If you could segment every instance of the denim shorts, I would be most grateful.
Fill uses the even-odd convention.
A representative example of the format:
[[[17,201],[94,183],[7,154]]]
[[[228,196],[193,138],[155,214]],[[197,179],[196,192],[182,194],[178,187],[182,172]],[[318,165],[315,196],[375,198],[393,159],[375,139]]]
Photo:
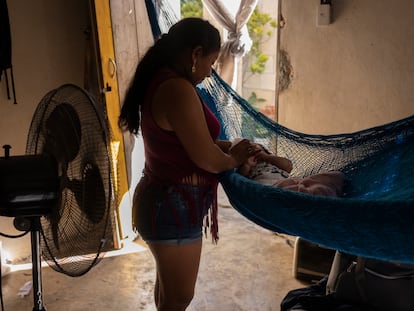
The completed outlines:
[[[176,245],[190,244],[202,238],[203,222],[207,214],[212,202],[213,196],[212,189],[206,190],[197,186],[184,184],[166,186],[147,182],[144,176],[138,184],[134,194],[134,201],[132,212],[133,227],[137,230],[142,239],[148,243],[162,243]]]

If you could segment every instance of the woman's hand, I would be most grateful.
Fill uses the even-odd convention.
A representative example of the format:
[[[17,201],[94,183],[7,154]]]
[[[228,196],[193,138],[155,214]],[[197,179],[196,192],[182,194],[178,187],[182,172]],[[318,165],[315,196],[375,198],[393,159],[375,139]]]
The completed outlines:
[[[248,177],[249,174],[251,169],[257,165],[257,161],[255,156],[251,156],[245,161],[237,168],[237,172],[242,175]]]
[[[247,139],[242,139],[236,144],[231,147],[228,152],[230,156],[234,158],[236,163],[236,167],[240,166],[241,165],[246,162],[249,158],[256,155],[260,151],[255,144],[253,144]]]

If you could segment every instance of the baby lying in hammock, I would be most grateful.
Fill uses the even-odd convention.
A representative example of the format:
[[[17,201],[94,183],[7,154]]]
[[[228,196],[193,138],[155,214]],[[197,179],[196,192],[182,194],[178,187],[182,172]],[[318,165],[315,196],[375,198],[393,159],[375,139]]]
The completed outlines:
[[[335,197],[343,195],[344,174],[338,171],[332,171],[313,175],[301,178],[290,176],[292,168],[292,164],[290,160],[285,158],[273,155],[260,145],[255,145],[262,151],[251,157],[237,169],[237,172],[246,177],[260,183],[274,186],[290,190],[316,195]]]

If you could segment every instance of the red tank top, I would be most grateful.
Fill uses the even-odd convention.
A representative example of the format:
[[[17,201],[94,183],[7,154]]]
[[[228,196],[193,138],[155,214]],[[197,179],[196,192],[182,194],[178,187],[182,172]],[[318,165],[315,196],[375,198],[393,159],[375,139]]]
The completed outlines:
[[[151,104],[155,91],[161,83],[169,79],[180,77],[172,71],[160,71],[150,84],[144,104],[141,113],[141,128],[145,150],[145,172],[153,178],[159,181],[171,183],[181,182],[184,178],[195,174],[208,181],[213,182],[217,179],[217,175],[206,171],[198,167],[192,162],[175,133],[175,132],[163,129],[158,126],[154,120],[151,109]],[[219,122],[208,107],[202,102],[206,120],[212,139],[216,140],[219,134],[220,128]]]

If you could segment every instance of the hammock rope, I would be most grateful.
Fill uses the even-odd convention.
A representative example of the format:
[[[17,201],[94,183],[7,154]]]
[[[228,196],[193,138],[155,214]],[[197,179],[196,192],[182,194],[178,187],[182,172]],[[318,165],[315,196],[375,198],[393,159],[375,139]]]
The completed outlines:
[[[310,195],[260,184],[243,177],[232,170],[222,174],[220,181],[233,207],[240,213],[253,222],[272,231],[290,234],[329,248],[364,257],[407,263],[414,263],[414,116],[383,125],[356,132],[331,135],[312,135],[298,132],[285,127],[273,121],[257,111],[214,72],[213,75],[197,87],[202,98],[217,116],[222,126],[221,139],[232,140],[236,138],[243,137],[262,144],[273,153],[290,159],[293,164],[292,175],[301,177],[332,170],[339,170],[346,174],[345,196],[338,198],[332,198]],[[148,11],[159,18],[162,14]]]
[[[414,263],[414,116],[384,125],[357,132],[332,135],[311,135],[294,131],[276,123],[257,111],[214,73],[199,89],[201,96],[217,115],[223,128],[222,138],[232,140],[238,137],[245,137],[264,145],[273,152],[292,160],[294,169],[291,174],[301,177],[331,170],[339,170],[345,173],[346,177],[345,195],[340,198],[330,198],[305,194],[259,184],[231,171],[222,174],[220,181],[233,207],[244,216],[259,225],[273,231],[290,234],[332,249],[360,256],[401,262]]]

